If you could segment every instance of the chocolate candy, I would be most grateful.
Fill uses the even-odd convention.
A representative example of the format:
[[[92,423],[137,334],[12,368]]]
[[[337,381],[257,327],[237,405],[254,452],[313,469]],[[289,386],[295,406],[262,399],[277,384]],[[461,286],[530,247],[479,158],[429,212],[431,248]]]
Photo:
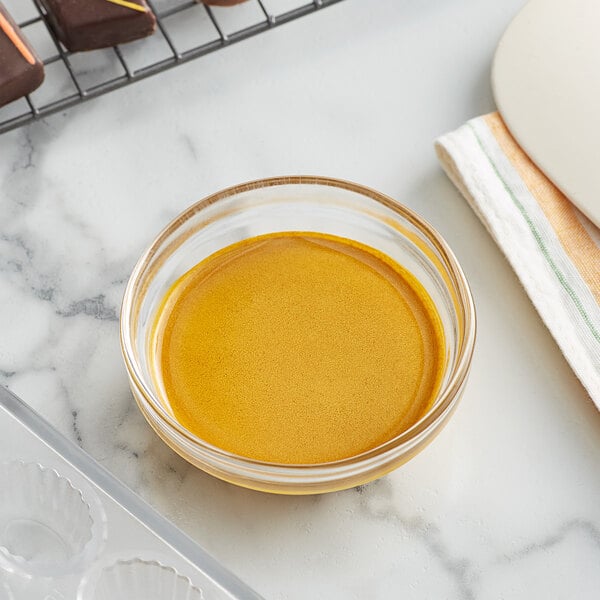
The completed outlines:
[[[24,37],[21,31],[2,4],[0,4],[0,106],[7,104],[32,92],[41,84],[44,78],[44,67],[31,46]]]
[[[58,38],[68,50],[75,52],[109,47],[139,39],[151,35],[156,29],[156,18],[144,0],[41,0],[48,14],[48,19]]]

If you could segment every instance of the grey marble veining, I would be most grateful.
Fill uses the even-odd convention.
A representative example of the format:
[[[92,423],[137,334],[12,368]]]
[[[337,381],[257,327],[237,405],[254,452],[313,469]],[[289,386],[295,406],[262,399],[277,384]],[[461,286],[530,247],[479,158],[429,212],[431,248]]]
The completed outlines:
[[[595,598],[600,588],[600,416],[566,364],[498,249],[436,164],[431,140],[472,116],[494,109],[488,80],[491,57],[500,34],[521,3],[463,0],[444,3],[383,0],[375,4],[349,0],[318,14],[0,138],[0,380],[268,598]],[[316,497],[278,497],[236,488],[190,467],[155,436],[141,416],[129,392],[118,341],[118,315],[123,289],[137,258],[160,229],[188,204],[220,188],[253,178],[294,173],[325,174],[355,180],[382,190],[419,211],[440,230],[455,250],[472,285],[478,309],[479,337],[470,381],[463,402],[447,428],[421,455],[385,478],[353,490]]]

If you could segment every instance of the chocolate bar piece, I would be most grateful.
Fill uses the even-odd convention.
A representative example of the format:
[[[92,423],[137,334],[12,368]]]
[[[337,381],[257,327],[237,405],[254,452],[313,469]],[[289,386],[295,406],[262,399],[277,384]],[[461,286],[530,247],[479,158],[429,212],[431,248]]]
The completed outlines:
[[[0,2],[0,106],[7,104],[32,92],[41,84],[44,78],[44,68],[41,62],[15,22]]]
[[[48,19],[58,38],[68,50],[75,52],[109,47],[139,39],[151,35],[156,29],[156,18],[144,0],[41,0],[48,14]]]

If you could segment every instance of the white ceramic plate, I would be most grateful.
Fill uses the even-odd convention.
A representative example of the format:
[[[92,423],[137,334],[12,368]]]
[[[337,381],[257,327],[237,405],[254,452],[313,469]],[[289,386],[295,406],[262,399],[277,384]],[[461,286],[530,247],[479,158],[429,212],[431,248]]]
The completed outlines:
[[[541,169],[596,225],[600,227],[600,0],[531,0],[514,19],[502,38],[496,53],[492,73],[492,83],[498,108],[510,131],[521,146]]]

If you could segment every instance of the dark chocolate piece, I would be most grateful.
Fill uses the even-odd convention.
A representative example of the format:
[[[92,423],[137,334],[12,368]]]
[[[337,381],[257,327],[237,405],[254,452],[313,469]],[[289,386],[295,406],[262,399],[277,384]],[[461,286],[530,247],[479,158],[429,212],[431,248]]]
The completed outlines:
[[[149,36],[156,30],[156,18],[144,0],[41,0],[48,14],[48,19],[58,38],[68,50],[75,52],[109,47],[125,43]]]
[[[33,92],[41,84],[44,78],[44,68],[41,62],[17,25],[3,6],[0,2],[0,107]]]

